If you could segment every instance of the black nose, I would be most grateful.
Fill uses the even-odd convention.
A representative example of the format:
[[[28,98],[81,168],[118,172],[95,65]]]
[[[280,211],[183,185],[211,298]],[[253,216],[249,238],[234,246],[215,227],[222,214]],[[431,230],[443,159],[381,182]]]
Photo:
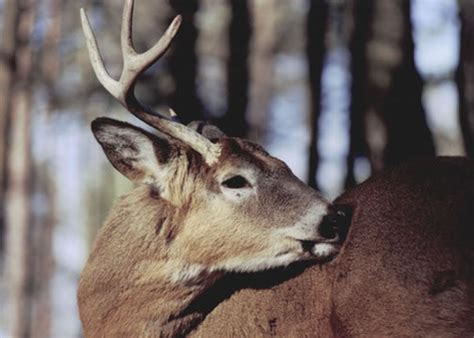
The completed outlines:
[[[320,225],[319,232],[322,237],[328,240],[336,240],[342,242],[345,240],[351,221],[352,211],[350,206],[344,205],[331,206],[328,212],[328,214],[324,216],[321,224]]]

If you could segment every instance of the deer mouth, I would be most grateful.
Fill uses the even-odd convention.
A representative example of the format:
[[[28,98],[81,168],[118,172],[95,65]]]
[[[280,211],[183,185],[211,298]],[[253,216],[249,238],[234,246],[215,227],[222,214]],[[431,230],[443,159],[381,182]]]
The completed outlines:
[[[318,241],[306,240],[299,240],[304,255],[309,259],[325,260],[332,258],[338,254],[340,248],[340,245],[335,243],[322,243]]]
[[[312,252],[313,248],[318,242],[310,240],[299,240],[300,243],[304,252]]]

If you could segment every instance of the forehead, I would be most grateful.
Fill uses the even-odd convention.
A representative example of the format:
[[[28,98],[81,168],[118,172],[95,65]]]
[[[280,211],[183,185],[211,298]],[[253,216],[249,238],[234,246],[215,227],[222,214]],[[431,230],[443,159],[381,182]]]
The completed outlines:
[[[222,147],[221,159],[223,164],[230,165],[250,165],[259,169],[262,170],[273,172],[289,171],[288,166],[282,161],[268,154],[261,146],[246,140],[235,138],[227,138],[220,140]]]

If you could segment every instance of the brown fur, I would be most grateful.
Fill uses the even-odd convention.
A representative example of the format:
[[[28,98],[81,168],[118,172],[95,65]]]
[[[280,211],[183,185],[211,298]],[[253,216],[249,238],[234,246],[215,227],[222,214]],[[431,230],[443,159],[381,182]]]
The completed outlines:
[[[194,307],[197,299],[226,273],[238,271],[257,271],[283,266],[302,260],[315,259],[314,255],[306,250],[302,241],[327,244],[337,249],[336,239],[326,239],[319,236],[318,227],[327,213],[329,204],[314,191],[296,178],[284,163],[270,156],[258,146],[240,139],[224,138],[218,140],[222,150],[218,163],[211,166],[192,148],[165,135],[154,135],[123,122],[102,118],[93,122],[93,131],[112,164],[126,176],[140,185],[116,203],[98,235],[90,256],[81,275],[78,292],[78,303],[85,336],[90,337],[130,337],[181,336],[198,324],[207,313]],[[250,183],[243,189],[228,189],[222,182],[235,175],[246,176]]]
[[[96,243],[81,275],[78,292],[78,304],[85,335],[89,337],[129,337],[182,336],[203,318],[203,313],[192,309],[197,298],[224,274],[237,271],[253,272],[288,265],[302,260],[325,259],[337,253],[342,236],[334,232],[334,214],[330,216],[329,203],[295,177],[284,163],[271,157],[259,147],[243,140],[227,138],[217,128],[197,122],[188,127],[154,114],[134,97],[135,83],[139,76],[167,50],[181,23],[180,15],[175,18],[165,34],[153,48],[143,54],[134,51],[131,34],[134,0],[127,0],[124,6],[121,35],[123,44],[124,69],[118,81],[108,75],[85,11],[81,8],[81,21],[93,67],[99,80],[112,95],[135,116],[157,129],[158,136],[126,123],[104,118],[97,119],[91,124],[94,134],[113,166],[128,178],[141,186],[120,200],[114,207],[98,236]],[[175,113],[171,111],[171,119],[176,119]]]
[[[296,277],[267,289],[248,288],[237,292],[217,306],[192,335],[196,337],[263,337],[278,336],[293,337],[394,336],[469,337],[474,333],[474,161],[460,158],[440,158],[435,160],[419,162],[380,174],[341,196],[335,203],[348,204],[354,208],[353,220],[346,243],[339,256],[324,268],[312,267]]]

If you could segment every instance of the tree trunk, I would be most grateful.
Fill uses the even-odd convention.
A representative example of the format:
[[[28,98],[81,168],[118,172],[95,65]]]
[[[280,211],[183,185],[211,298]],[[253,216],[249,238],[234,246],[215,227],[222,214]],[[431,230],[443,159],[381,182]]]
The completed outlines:
[[[35,169],[35,194],[39,200],[47,201],[38,211],[34,216],[35,220],[33,223],[31,252],[34,252],[31,265],[34,267],[32,279],[32,301],[34,305],[32,309],[30,338],[34,338],[51,337],[51,312],[52,306],[51,302],[50,283],[54,267],[53,252],[52,254],[54,224],[57,216],[55,207],[56,205],[54,183],[50,174],[49,167],[46,163]]]
[[[33,270],[31,264],[31,239],[30,194],[31,176],[30,131],[30,112],[31,70],[32,52],[30,42],[35,16],[35,2],[31,0],[17,1],[10,0],[6,6],[12,6],[11,1],[17,6],[17,17],[15,31],[17,43],[13,65],[13,75],[11,95],[10,116],[10,132],[8,142],[8,153],[7,166],[8,178],[5,197],[6,213],[6,258],[9,293],[10,337],[25,337],[30,336],[31,308],[31,282]]]
[[[31,297],[34,304],[31,316],[31,329],[30,338],[51,337],[52,306],[51,301],[50,285],[54,267],[54,262],[52,249],[53,243],[53,231],[57,215],[54,182],[50,174],[50,165],[45,159],[42,163],[34,163],[34,191],[35,199],[42,202],[39,208],[35,208],[33,227],[31,231],[32,240],[31,251],[33,251],[32,264],[34,271],[32,278],[33,287]],[[60,70],[59,46],[62,23],[62,0],[47,0],[48,20],[46,24],[46,31],[40,51],[39,62],[41,70],[41,84],[44,88],[46,104],[45,116],[42,116],[43,121],[50,118],[56,108],[57,101],[56,84]]]
[[[373,3],[370,1],[352,1],[350,4],[349,19],[352,23],[352,31],[350,40],[351,68],[352,79],[351,88],[350,121],[350,137],[349,152],[347,158],[347,174],[344,187],[348,188],[357,184],[354,171],[354,164],[357,157],[367,157],[367,149],[364,119],[364,115],[367,110],[368,103],[367,90],[367,56],[366,49],[370,26]]]
[[[276,0],[253,0],[250,2],[253,21],[253,38],[251,46],[250,61],[251,75],[250,102],[248,112],[249,131],[248,136],[251,140],[263,143],[265,136],[265,129],[271,97],[273,90],[273,61],[276,39]]]
[[[357,0],[370,3],[372,9],[369,36],[366,47],[368,87],[366,98],[369,100],[365,116],[368,144],[372,166],[375,171],[413,158],[434,156],[434,147],[431,135],[426,123],[424,110],[422,104],[422,94],[423,82],[415,66],[414,57],[414,45],[412,35],[410,0]]]
[[[227,64],[227,112],[220,125],[226,134],[237,137],[246,137],[248,127],[246,119],[246,114],[248,102],[248,93],[249,71],[248,67],[249,45],[251,33],[250,20],[250,15],[247,0],[231,0],[232,17],[230,22],[229,33],[229,58]]]
[[[43,83],[47,88],[48,111],[51,113],[57,102],[56,84],[60,70],[60,57],[59,46],[61,34],[63,6],[62,0],[48,0],[48,18],[49,20],[47,30],[43,42],[41,50],[41,76]]]
[[[306,51],[309,73],[310,101],[310,123],[311,137],[309,151],[309,155],[308,184],[312,187],[317,189],[317,183],[316,176],[319,163],[319,155],[317,146],[318,140],[318,124],[321,107],[321,81],[325,52],[325,40],[329,9],[327,1],[311,0],[307,18],[306,29],[307,36]]]
[[[5,201],[6,177],[7,169],[6,165],[7,161],[7,146],[9,127],[9,122],[11,102],[11,96],[13,85],[15,65],[16,33],[18,25],[19,13],[19,5],[14,1],[7,1],[4,6],[4,16],[2,36],[2,43],[0,53],[0,92],[2,96],[0,103],[0,195],[0,255],[4,251],[5,223]]]
[[[466,153],[470,157],[474,157],[474,47],[473,43],[474,39],[474,3],[470,0],[459,0],[461,27],[460,42],[460,56],[459,65],[457,73],[457,80],[459,88],[460,117],[460,121]]]
[[[175,82],[175,89],[170,101],[171,106],[177,113],[184,124],[194,120],[203,120],[204,116],[203,106],[198,97],[196,89],[197,63],[196,46],[198,32],[194,23],[195,19],[195,14],[198,9],[198,0],[171,0],[170,3],[177,13],[181,15],[183,19],[181,27],[175,40],[170,58],[170,70]]]

